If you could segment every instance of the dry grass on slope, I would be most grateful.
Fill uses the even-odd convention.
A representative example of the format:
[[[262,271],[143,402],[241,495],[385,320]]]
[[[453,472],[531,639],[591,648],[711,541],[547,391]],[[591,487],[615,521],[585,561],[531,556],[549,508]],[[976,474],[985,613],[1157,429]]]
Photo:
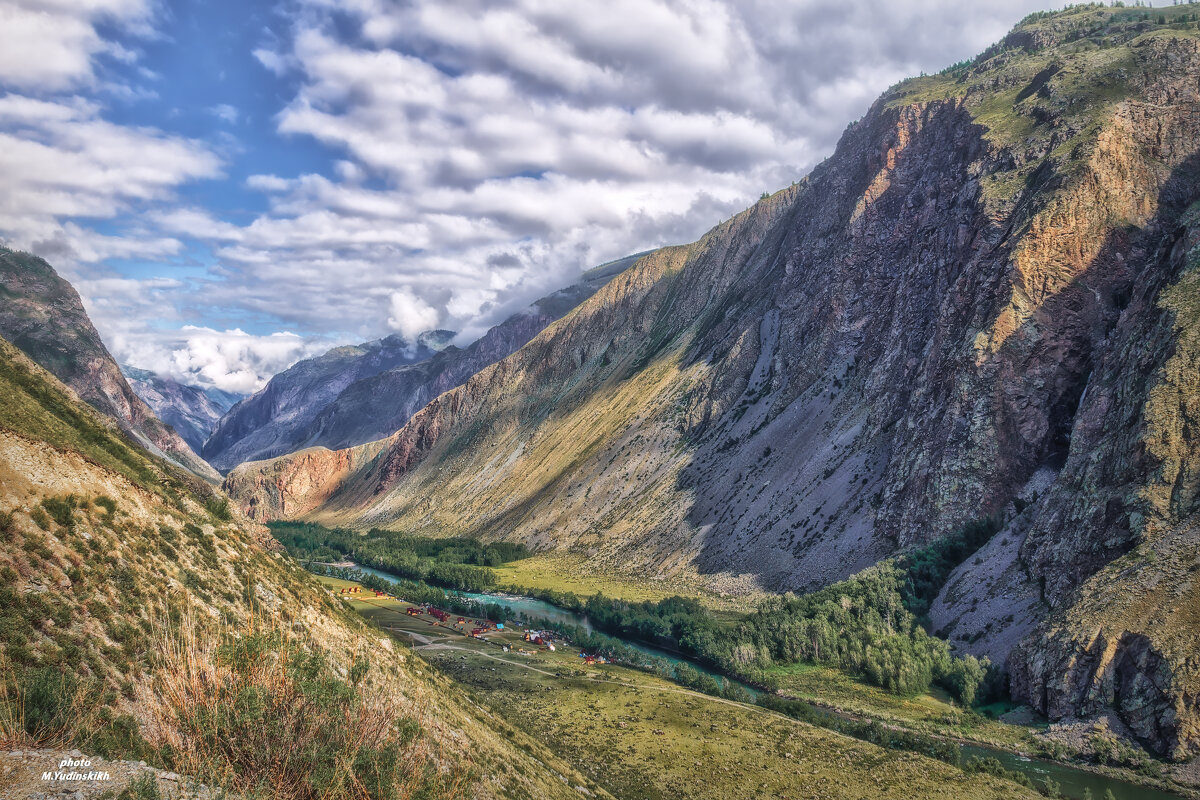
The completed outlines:
[[[185,487],[168,493],[141,479],[162,465],[128,443],[93,412],[0,341],[0,372],[23,412],[0,419],[0,750],[74,748],[110,759],[133,759],[184,772],[219,788],[258,798],[570,797],[580,778],[536,743],[510,730],[320,587],[316,580],[284,555],[264,548],[257,531],[210,509]]]
[[[453,762],[440,744],[421,736],[424,718],[410,716],[412,706],[393,683],[367,680],[371,665],[365,657],[354,658],[345,678],[334,672],[322,647],[289,634],[274,620],[253,620],[246,631],[225,630],[216,636],[199,636],[193,619],[185,618],[179,625],[162,627],[155,631],[155,652],[164,662],[144,700],[155,716],[148,735],[176,770],[248,796],[268,796],[282,800],[437,797],[452,800],[469,796],[475,777],[471,766],[448,767]]]

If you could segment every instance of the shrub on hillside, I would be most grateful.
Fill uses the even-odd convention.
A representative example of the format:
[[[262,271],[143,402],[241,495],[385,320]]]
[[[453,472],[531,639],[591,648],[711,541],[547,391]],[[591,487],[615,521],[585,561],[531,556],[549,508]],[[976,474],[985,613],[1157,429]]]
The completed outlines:
[[[153,773],[147,771],[140,774],[128,783],[118,796],[116,800],[161,800],[162,796],[159,790],[157,781]]]
[[[44,509],[40,506],[36,506],[30,511],[30,516],[34,523],[43,530],[49,531],[51,524],[51,519]]]
[[[226,522],[232,520],[232,514],[229,503],[229,498],[224,496],[215,496],[206,501],[205,506],[207,512],[216,520]]]
[[[67,495],[62,497],[49,497],[42,500],[41,505],[49,515],[59,526],[68,530],[74,530],[75,523],[74,512],[79,506],[78,498],[73,495]]]
[[[112,698],[106,693],[102,681],[94,678],[83,678],[57,667],[10,665],[0,672],[0,749],[77,747],[107,758],[148,758],[150,751],[134,719],[126,715],[116,715],[108,705]]]
[[[385,800],[414,797],[456,798],[466,796],[471,777],[464,771],[448,772],[436,768],[433,748],[421,735],[419,724],[403,713],[400,699],[377,686],[368,691],[363,684],[365,667],[352,668],[353,681],[343,680],[332,670],[324,652],[285,636],[281,629],[250,632],[241,636],[203,637],[186,623],[159,636],[159,648],[165,667],[159,672],[161,749],[171,768],[240,794],[263,794],[283,800],[338,800],[342,798]]]

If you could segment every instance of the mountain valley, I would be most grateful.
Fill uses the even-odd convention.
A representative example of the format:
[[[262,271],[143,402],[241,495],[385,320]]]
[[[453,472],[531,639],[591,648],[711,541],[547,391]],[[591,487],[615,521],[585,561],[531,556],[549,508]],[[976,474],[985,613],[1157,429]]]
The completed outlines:
[[[259,520],[304,517],[329,524],[387,527],[430,536],[468,535],[584,554],[596,570],[654,577],[701,575],[715,591],[814,590],[993,514],[1005,520],[982,559],[961,566],[934,607],[936,624],[958,647],[1010,666],[1015,697],[1058,720],[1110,710],[1154,751],[1185,759],[1197,749],[1196,628],[1189,623],[1191,495],[1188,468],[1186,334],[1193,203],[1200,198],[1195,114],[1200,43],[1190,23],[1174,27],[1116,10],[1087,8],[1031,19],[970,65],[899,84],[847,130],[834,155],[806,177],[687,245],[650,253],[524,347],[431,402],[392,436],[353,449],[303,452],[234,469],[223,485],[244,511]],[[1152,550],[1144,604],[1117,615],[1103,586],[1126,562]],[[1080,647],[1096,652],[1085,666],[1075,664]],[[1119,628],[1091,645],[1108,623]]]
[[[1121,800],[1200,798],[1200,4],[1086,4],[1030,14],[979,56],[891,85],[814,168],[685,244],[661,246],[598,265],[465,343],[445,300],[474,265],[368,287],[394,314],[317,342],[356,341],[259,377],[250,396],[221,391],[200,370],[167,376],[127,363],[108,308],[88,298],[87,268],[0,246],[0,798],[330,800],[613,798],[1055,798]],[[246,182],[270,188],[272,212],[336,195],[327,175],[288,180],[255,172]],[[387,239],[375,217],[321,259],[348,286],[363,286],[363,240]],[[186,280],[211,290],[214,327],[233,304],[188,246],[160,243]],[[270,272],[246,253],[258,226],[216,229],[224,257]],[[398,263],[424,256],[427,230],[415,225],[386,246]],[[437,48],[390,51],[387,25],[362,33],[405,70]],[[275,335],[265,313],[227,336],[249,350]],[[102,765],[115,779],[45,777],[76,759]],[[291,111],[331,114],[315,81]],[[379,188],[342,160],[329,172],[366,193]],[[512,171],[531,188],[559,179],[516,161]],[[437,52],[439,77],[458,77],[452,49]],[[437,177],[453,188],[473,164],[468,158]],[[497,266],[488,298],[516,279]],[[463,79],[476,95],[496,87]],[[202,224],[181,210],[174,225]]]

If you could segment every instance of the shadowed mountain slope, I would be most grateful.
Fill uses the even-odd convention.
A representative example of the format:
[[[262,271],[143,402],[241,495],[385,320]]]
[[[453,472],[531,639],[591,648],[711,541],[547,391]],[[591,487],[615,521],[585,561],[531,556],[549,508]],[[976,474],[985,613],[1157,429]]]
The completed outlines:
[[[122,370],[129,380],[131,387],[151,408],[160,419],[173,427],[195,452],[199,452],[223,415],[229,411],[244,396],[212,388],[207,388],[186,384],[153,372],[122,365]]]
[[[202,449],[202,455],[219,469],[227,470],[244,461],[272,457],[293,451],[306,445],[305,432],[317,414],[336,398],[342,390],[355,381],[397,366],[423,361],[448,344],[454,333],[447,331],[430,331],[421,335],[413,344],[397,334],[355,346],[350,345],[333,348],[320,356],[302,360],[272,378],[261,390],[239,402],[221,419]]]

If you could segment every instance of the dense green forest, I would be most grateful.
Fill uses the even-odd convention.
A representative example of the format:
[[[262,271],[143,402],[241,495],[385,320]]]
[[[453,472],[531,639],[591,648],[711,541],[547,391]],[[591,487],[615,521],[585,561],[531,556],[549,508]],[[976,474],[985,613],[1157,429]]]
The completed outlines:
[[[723,625],[696,600],[676,596],[657,602],[627,602],[596,595],[585,600],[565,592],[508,588],[515,593],[531,595],[561,607],[584,612],[599,630],[679,650],[728,674],[768,687],[773,686],[772,667],[801,662],[832,666],[901,695],[922,692],[937,684],[966,706],[1003,694],[1003,681],[988,661],[950,655],[949,644],[925,632],[924,617],[951,572],[1002,528],[1002,518],[995,516],[976,520],[942,538],[809,595],[770,597],[740,623]]]
[[[495,574],[488,568],[529,556],[530,552],[522,545],[503,543],[484,544],[473,539],[457,538],[435,539],[410,536],[403,533],[374,528],[364,534],[344,529],[329,529],[314,523],[273,522],[268,525],[274,537],[284,545],[292,556],[302,561],[329,562],[350,559],[362,565],[390,573],[399,577],[464,591],[485,591],[496,586]]]
[[[884,562],[848,579],[804,596],[787,595],[765,599],[755,612],[736,623],[721,623],[697,600],[680,597],[635,603],[595,595],[583,601],[572,595],[554,593],[559,605],[586,613],[593,626],[599,630],[679,650],[727,674],[772,689],[772,667],[804,662],[836,667],[899,695],[926,691],[933,685],[940,685],[965,706],[974,704],[988,676],[989,663],[970,656],[953,657],[947,642],[929,635],[906,604],[903,592],[909,584],[908,575],[894,563]]]
[[[678,650],[703,661],[723,672],[769,688],[774,684],[771,667],[803,662],[836,667],[897,694],[913,694],[939,684],[965,706],[1003,694],[1002,678],[987,660],[980,661],[972,656],[952,657],[948,643],[927,633],[923,618],[952,570],[987,542],[1002,527],[1000,517],[989,517],[969,523],[949,535],[814,593],[768,598],[739,624],[722,624],[695,599],[675,597],[656,602],[627,602],[596,595],[585,600],[569,593],[508,587],[511,592],[530,595],[567,609],[585,612],[596,629]]]
[[[773,665],[806,662],[837,667],[897,694],[924,692],[936,683],[946,689],[966,707],[973,704],[990,666],[970,655],[953,657],[947,642],[929,635],[903,601],[902,593],[907,575],[893,563],[884,562],[853,577],[811,594],[766,599],[735,631],[718,655],[730,670],[766,670]]]

